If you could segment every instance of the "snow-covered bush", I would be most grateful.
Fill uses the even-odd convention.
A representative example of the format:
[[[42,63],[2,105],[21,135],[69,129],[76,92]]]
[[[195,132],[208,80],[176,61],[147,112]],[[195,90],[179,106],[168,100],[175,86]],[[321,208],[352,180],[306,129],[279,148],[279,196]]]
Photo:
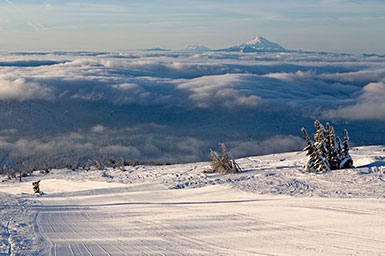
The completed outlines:
[[[10,168],[7,173],[8,178],[9,180],[16,179],[16,175],[14,169],[12,168]]]
[[[108,178],[111,177],[108,173],[107,171],[103,171],[102,173],[102,177]]]
[[[314,142],[310,139],[304,127],[302,129],[306,142],[306,146],[303,150],[307,152],[308,160],[305,166],[305,169],[310,172],[328,171],[337,169],[350,168],[353,166],[353,161],[349,153],[349,138],[347,130],[344,130],[344,135],[345,133],[343,144],[341,143],[341,139],[335,136],[334,128],[327,122],[325,128],[317,119],[314,123],[317,132],[313,134]]]
[[[226,174],[233,173],[241,172],[241,168],[240,167],[231,156],[227,150],[225,145],[224,144],[220,144],[221,154],[218,153],[210,149],[210,152],[212,172],[217,172],[222,174]]]
[[[34,193],[40,194],[41,193],[40,189],[39,184],[41,180],[39,180],[35,182],[32,182],[33,188]]]

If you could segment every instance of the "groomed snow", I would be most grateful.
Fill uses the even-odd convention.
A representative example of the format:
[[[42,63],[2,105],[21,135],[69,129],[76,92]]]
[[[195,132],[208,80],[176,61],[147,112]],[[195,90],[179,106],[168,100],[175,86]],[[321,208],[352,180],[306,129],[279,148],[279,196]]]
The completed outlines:
[[[23,183],[5,180],[0,184],[1,222],[0,255],[354,255],[385,255],[385,148],[380,146],[354,148],[351,152],[356,168],[317,174],[302,173],[302,168],[305,158],[303,152],[296,152],[246,158],[237,160],[243,169],[244,173],[229,175],[206,174],[202,171],[209,168],[209,163],[198,163],[164,166],[146,166],[126,167],[125,171],[108,169],[108,177],[102,177],[103,171],[67,170],[53,170],[47,175],[38,174],[25,178]],[[44,194],[40,196],[33,195],[31,182],[41,178],[41,188]]]

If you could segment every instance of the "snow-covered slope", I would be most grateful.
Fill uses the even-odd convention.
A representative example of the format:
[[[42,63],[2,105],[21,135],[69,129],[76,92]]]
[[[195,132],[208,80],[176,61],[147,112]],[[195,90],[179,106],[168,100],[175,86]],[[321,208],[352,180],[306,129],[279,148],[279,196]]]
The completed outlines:
[[[303,173],[302,167],[306,157],[303,152],[295,152],[245,158],[237,160],[243,169],[243,173],[228,175],[202,173],[210,167],[208,162],[163,166],[128,166],[121,170],[52,170],[48,175],[34,174],[21,182],[4,180],[0,185],[0,208],[2,213],[0,221],[0,255],[199,255],[350,255],[354,254],[371,255],[381,255],[385,250],[385,153],[383,146],[357,147],[351,150],[356,168],[316,174]],[[42,196],[33,196],[31,181],[41,179]]]
[[[274,43],[260,36],[258,36],[255,38],[245,43],[235,46],[220,50],[222,51],[233,52],[284,52],[287,50],[284,48],[276,43]]]

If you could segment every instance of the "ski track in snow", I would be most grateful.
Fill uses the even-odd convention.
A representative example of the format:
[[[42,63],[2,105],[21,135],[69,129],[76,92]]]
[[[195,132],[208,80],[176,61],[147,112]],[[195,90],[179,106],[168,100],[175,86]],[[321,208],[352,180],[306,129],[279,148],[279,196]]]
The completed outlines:
[[[125,171],[108,169],[109,177],[103,177],[101,170],[87,171],[54,170],[48,175],[36,175],[25,178],[25,182],[5,181],[0,184],[0,255],[354,255],[385,255],[385,157],[384,147],[373,146],[356,148],[350,152],[357,168],[317,174],[302,173],[302,166],[305,159],[304,154],[297,152],[245,158],[237,160],[245,172],[239,174],[225,175],[202,173],[209,168],[209,163],[198,163],[164,166],[145,166],[127,167]],[[42,196],[33,196],[31,181],[41,179]]]

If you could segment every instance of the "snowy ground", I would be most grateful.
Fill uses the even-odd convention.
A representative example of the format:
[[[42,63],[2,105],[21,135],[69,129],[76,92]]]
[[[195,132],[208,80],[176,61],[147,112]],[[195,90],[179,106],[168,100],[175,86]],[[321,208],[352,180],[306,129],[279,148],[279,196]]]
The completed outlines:
[[[102,177],[103,170],[88,171],[54,170],[48,175],[37,174],[27,178],[22,183],[4,180],[0,185],[0,255],[385,255],[385,152],[382,146],[355,148],[351,153],[357,168],[318,174],[302,173],[302,166],[305,158],[303,153],[289,153],[245,158],[238,161],[245,172],[231,175],[206,174],[201,172],[209,167],[208,163],[199,163],[165,166],[145,166],[127,167],[125,171],[108,169],[108,177]],[[31,181],[41,179],[41,188],[45,193],[41,196],[33,196]]]

